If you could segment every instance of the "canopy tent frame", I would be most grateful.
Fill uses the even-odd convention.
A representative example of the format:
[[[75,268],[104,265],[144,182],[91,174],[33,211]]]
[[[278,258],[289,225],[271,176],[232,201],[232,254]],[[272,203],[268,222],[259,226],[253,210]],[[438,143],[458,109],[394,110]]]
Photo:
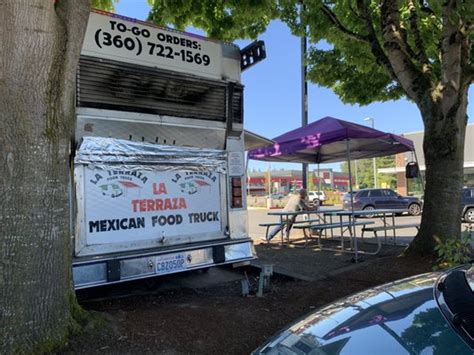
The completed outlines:
[[[255,160],[289,162],[306,162],[318,165],[319,190],[321,190],[320,163],[347,161],[349,178],[348,187],[351,204],[351,213],[354,214],[354,203],[351,160],[386,156],[409,151],[415,152],[413,142],[403,137],[379,131],[372,128],[329,117],[326,117],[308,125],[286,133],[273,139],[274,143],[261,148],[249,151],[248,157]],[[355,231],[354,218],[350,218],[349,225],[350,235],[354,237],[353,250],[337,249],[338,252],[354,253],[355,262],[357,262],[359,253]],[[340,148],[332,152],[323,153],[322,149],[325,145]],[[353,154],[351,147],[351,142],[355,142],[354,146],[358,149],[358,154]],[[345,142],[345,152],[341,149]],[[389,148],[384,152],[381,147]],[[415,159],[418,165],[418,160],[415,153]],[[336,154],[335,158],[330,154]],[[324,134],[328,136],[326,140]],[[354,159],[354,155],[359,158]]]

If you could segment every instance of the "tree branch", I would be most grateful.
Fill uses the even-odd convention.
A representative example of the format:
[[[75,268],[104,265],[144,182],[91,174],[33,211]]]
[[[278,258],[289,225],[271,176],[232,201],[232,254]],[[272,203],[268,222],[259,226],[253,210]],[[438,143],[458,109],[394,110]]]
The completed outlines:
[[[468,64],[464,61],[470,56],[465,52],[469,47],[469,40],[466,31],[467,29],[463,23],[460,16],[456,15],[459,5],[459,0],[447,0],[443,6],[442,13],[443,27],[441,45],[441,59],[442,71],[441,88],[446,97],[455,97],[459,92],[463,84],[463,67]],[[451,104],[444,99],[445,105],[443,109],[445,113],[451,105],[455,104],[454,100]]]
[[[350,38],[361,42],[369,43],[367,36],[364,36],[351,31],[340,22],[336,15],[328,6],[322,4],[321,9],[321,10],[334,26],[336,26],[338,30],[345,34]]]
[[[473,55],[472,47],[472,43],[467,35],[464,39],[462,46],[461,55],[462,60],[461,65],[462,73],[462,77],[465,84],[469,85],[474,82],[474,64],[470,61],[472,61],[472,53]]]
[[[418,24],[418,17],[417,10],[413,1],[414,0],[408,0],[408,6],[410,14],[409,18],[410,22],[410,26],[414,36],[415,40],[415,45],[418,50],[417,56],[419,60],[423,67],[423,71],[428,70],[426,71],[431,71],[431,67],[429,63],[424,44],[420,31]]]
[[[65,113],[69,109],[71,99],[70,94],[74,92],[74,87],[76,71],[89,16],[90,10],[90,0],[81,0],[77,1],[67,0],[56,1],[55,8],[57,23],[57,27],[58,33],[61,33],[61,38],[59,38],[59,45],[63,46],[64,50],[60,62],[62,66],[62,76],[61,81],[62,89],[62,107]]]
[[[405,45],[405,49],[409,57],[416,58],[418,57],[418,55],[412,48],[408,42],[407,30],[401,26],[400,29],[400,30],[402,41]]]
[[[349,8],[352,14],[356,17],[360,19],[364,20],[363,16],[353,7],[352,2],[354,0],[350,0],[348,3]]]
[[[364,0],[357,0],[357,7],[359,12],[358,17],[365,22],[368,35],[362,36],[351,31],[344,27],[337,17],[327,6],[323,5],[321,8],[323,12],[336,27],[351,38],[367,43],[371,47],[371,51],[377,62],[387,70],[392,80],[398,81],[398,79],[393,68],[390,63],[390,62],[378,40],[373,24],[371,16],[368,8],[364,2]]]
[[[357,0],[357,8],[361,14],[361,18],[364,18],[366,28],[368,33],[367,37],[368,37],[372,53],[379,64],[383,66],[387,70],[392,80],[399,81],[392,66],[378,39],[377,35],[374,28],[372,19],[369,8],[367,6],[364,0]]]
[[[381,7],[381,24],[384,41],[384,48],[387,52],[387,56],[392,66],[396,76],[399,82],[404,89],[408,96],[416,102],[420,101],[422,95],[429,89],[429,85],[422,73],[413,63],[406,50],[407,46],[402,37],[402,30],[400,24],[400,17],[398,0],[383,0]]]

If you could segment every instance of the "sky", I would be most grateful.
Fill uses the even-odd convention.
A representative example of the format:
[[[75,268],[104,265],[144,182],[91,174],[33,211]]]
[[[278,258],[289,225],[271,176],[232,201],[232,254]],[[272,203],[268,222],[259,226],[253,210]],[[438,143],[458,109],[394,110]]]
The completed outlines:
[[[267,137],[272,138],[301,126],[301,80],[300,39],[292,35],[286,25],[279,21],[273,21],[264,33],[258,38],[265,41],[267,58],[242,73],[242,82],[245,87],[244,94],[244,124],[246,129]],[[365,106],[344,104],[331,90],[309,83],[308,88],[308,121],[312,122],[326,116],[330,116],[360,124],[371,124],[363,119],[369,117],[374,119],[375,128],[398,134],[423,130],[423,125],[421,117],[416,105],[405,99],[380,103],[375,103]],[[116,5],[116,13],[138,19],[145,20],[150,8],[145,0],[120,0]],[[284,164],[272,163],[272,168],[278,169],[283,168],[300,169],[300,164]],[[251,161],[248,169],[268,169],[268,163]],[[469,123],[473,123],[474,110],[473,106],[468,106]],[[326,164],[320,168],[332,168],[338,171],[340,164]],[[471,86],[468,100],[472,102],[474,98],[474,91]],[[242,48],[251,41],[235,41]],[[198,29],[188,29],[189,32],[204,34]],[[316,168],[310,165],[310,169]]]

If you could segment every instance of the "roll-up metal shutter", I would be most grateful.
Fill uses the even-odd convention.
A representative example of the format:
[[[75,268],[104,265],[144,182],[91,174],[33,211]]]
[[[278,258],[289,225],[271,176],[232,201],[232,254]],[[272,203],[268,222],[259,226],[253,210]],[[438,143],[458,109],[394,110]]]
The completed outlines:
[[[232,112],[233,116],[232,118],[234,123],[239,123],[243,124],[243,87],[239,86],[238,86],[234,88],[232,103]]]
[[[77,78],[77,107],[84,107],[156,114],[216,121],[226,121],[227,88],[225,82],[198,78],[193,76],[150,67],[141,66],[104,59],[82,56],[80,59]],[[233,122],[242,122],[242,102],[243,90],[241,85],[237,85],[233,99]]]

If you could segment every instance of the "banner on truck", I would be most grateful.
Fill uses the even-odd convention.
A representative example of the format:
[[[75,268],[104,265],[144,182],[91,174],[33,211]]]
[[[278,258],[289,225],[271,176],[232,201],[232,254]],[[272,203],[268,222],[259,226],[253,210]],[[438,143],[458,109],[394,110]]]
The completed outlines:
[[[221,213],[220,174],[211,172],[181,171],[143,171],[123,168],[107,170],[89,167],[85,169],[84,195],[85,199],[85,220],[84,226],[88,244],[101,244],[177,237],[208,233],[217,233],[222,230]]]

